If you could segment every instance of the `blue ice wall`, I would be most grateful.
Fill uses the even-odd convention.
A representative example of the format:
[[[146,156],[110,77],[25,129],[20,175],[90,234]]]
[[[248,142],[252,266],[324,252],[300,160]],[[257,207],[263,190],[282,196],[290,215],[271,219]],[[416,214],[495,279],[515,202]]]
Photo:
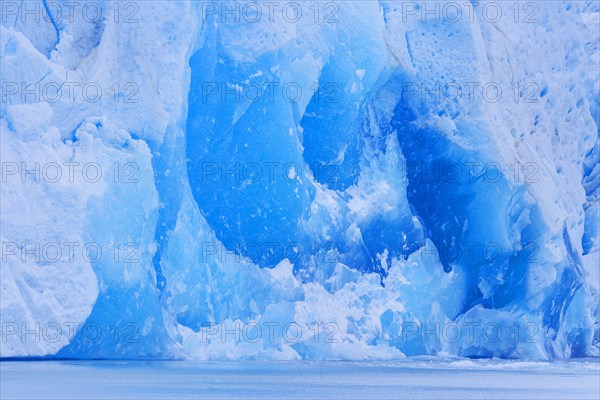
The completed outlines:
[[[414,3],[382,0],[302,3],[301,14],[255,14],[265,3],[174,1],[121,4],[118,15],[109,3],[99,4],[100,18],[73,18],[57,11],[67,3],[39,1],[3,7],[1,41],[3,106],[0,112],[2,159],[16,162],[96,163],[108,172],[119,166],[129,182],[105,173],[99,181],[62,184],[14,179],[13,171],[3,170],[2,211],[2,356],[39,356],[85,358],[318,359],[388,359],[419,355],[545,359],[599,356],[598,183],[598,7],[587,1],[554,2],[531,13],[527,3]],[[50,263],[19,256],[17,243],[29,244],[66,239],[94,243],[105,252],[103,257]],[[38,85],[97,84],[109,94],[94,102],[82,94],[54,101],[13,92],[21,80],[30,91]],[[74,326],[72,336],[31,343],[12,328],[38,326]],[[448,339],[448,329],[473,329]],[[40,24],[25,18],[38,9]],[[302,331],[290,341],[289,326]],[[493,18],[488,13],[500,6],[503,13]],[[253,12],[235,17],[242,8]],[[245,337],[249,330],[263,337]],[[490,341],[490,328],[499,335]]]

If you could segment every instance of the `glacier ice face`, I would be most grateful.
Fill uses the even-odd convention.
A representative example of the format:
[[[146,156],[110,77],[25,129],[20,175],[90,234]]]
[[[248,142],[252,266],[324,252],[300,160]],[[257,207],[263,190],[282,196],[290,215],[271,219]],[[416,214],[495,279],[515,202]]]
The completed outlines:
[[[263,359],[383,359],[426,354],[543,359],[598,356],[600,339],[599,252],[598,241],[599,9],[593,1],[505,4],[496,16],[498,3],[379,2],[284,3],[278,8],[263,2],[95,2],[94,17],[66,1],[3,2],[0,48],[2,79],[0,122],[2,177],[1,357]]]

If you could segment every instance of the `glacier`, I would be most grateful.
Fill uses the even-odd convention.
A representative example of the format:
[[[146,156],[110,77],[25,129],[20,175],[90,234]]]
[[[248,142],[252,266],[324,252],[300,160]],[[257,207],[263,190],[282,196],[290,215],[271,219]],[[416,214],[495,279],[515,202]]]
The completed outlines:
[[[510,2],[396,1],[295,2],[215,1],[72,2],[60,1],[1,1],[0,32],[1,102],[0,121],[2,262],[0,272],[0,358],[18,358],[254,360],[381,360],[423,355],[548,360],[600,356],[599,158],[600,94],[600,5],[595,1]]]

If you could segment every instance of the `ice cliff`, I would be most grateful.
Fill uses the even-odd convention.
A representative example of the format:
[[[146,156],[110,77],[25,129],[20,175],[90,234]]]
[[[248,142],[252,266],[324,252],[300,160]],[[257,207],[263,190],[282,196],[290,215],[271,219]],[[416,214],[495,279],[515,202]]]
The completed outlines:
[[[451,2],[359,1],[274,2],[196,1],[73,2],[61,1],[1,1],[1,248],[1,357],[261,359],[380,359],[419,355],[553,359],[600,355],[600,265],[598,240],[600,52],[600,5],[594,1]]]

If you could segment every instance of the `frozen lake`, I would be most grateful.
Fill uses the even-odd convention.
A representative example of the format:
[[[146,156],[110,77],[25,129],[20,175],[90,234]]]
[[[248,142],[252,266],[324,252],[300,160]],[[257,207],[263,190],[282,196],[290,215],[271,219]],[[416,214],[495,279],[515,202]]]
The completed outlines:
[[[541,362],[448,360],[413,359],[395,362],[363,363],[338,362],[208,362],[168,361],[5,361],[0,363],[0,396],[3,400],[14,399],[195,399],[199,398],[256,399],[303,399],[307,398],[364,399],[432,398],[439,399],[469,398],[474,399],[600,399],[600,377],[599,360],[546,363]]]

